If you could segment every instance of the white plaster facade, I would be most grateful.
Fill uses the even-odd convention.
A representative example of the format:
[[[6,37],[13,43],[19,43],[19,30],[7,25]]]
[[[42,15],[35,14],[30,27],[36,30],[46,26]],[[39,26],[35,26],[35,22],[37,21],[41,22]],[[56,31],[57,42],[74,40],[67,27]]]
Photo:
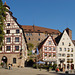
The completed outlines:
[[[72,42],[72,41],[66,31],[66,29],[63,33],[61,38],[58,44],[57,49],[57,64],[59,68],[60,61],[64,60],[63,61],[63,63],[62,61],[61,67],[66,67],[65,68],[65,70],[69,70],[68,69],[67,65],[69,64],[69,66],[70,64],[69,69],[72,69],[71,65],[73,64],[74,66],[74,70],[75,68],[75,48],[73,43]],[[62,65],[63,64],[66,64],[64,65],[66,66]],[[72,63],[72,61],[73,61],[73,62]]]

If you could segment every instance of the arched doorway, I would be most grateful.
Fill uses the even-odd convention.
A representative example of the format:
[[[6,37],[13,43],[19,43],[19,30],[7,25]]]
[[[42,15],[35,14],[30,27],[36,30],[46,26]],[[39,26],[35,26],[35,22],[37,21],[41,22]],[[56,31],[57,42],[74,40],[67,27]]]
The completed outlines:
[[[8,57],[4,56],[2,58],[3,63],[3,67],[5,67],[6,69],[7,65],[7,58]]]
[[[74,69],[74,64],[71,64],[71,69]]]

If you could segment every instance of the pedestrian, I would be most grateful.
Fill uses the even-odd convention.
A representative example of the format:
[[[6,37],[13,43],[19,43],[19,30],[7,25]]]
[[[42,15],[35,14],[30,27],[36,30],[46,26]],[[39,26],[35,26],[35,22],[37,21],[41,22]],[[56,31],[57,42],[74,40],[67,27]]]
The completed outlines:
[[[11,63],[11,68],[12,70],[12,66],[13,66]]]
[[[11,68],[11,64],[9,62],[9,71]]]

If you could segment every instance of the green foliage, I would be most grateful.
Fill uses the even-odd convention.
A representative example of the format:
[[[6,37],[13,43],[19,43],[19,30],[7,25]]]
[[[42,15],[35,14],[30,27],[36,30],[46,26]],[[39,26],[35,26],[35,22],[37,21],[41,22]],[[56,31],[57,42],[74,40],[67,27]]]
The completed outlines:
[[[3,64],[4,63],[1,63],[1,67]]]
[[[28,45],[28,49],[31,50],[34,48],[34,45],[31,43],[26,44]]]
[[[5,35],[4,30],[4,21],[6,18],[6,12],[7,10],[4,6],[2,0],[0,0],[0,47],[3,45],[4,33]]]
[[[53,64],[53,70],[55,70],[57,66],[57,64]]]

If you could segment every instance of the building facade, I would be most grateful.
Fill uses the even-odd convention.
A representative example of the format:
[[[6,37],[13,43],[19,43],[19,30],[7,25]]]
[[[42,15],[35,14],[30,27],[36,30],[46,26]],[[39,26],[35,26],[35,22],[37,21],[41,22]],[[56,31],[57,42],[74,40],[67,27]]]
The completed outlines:
[[[75,48],[73,43],[66,30],[64,30],[62,34],[55,39],[57,44],[57,65],[59,68],[63,68],[64,70],[68,70],[75,69],[75,57],[74,59],[75,55]]]
[[[6,1],[4,5],[8,10],[8,13],[7,11],[6,13],[6,17],[4,30],[5,34],[4,39],[4,46],[2,46],[2,50],[0,50],[0,64],[2,62],[7,65],[10,63],[11,64],[16,67],[19,66],[25,67],[24,66],[24,64],[27,58],[27,48],[25,40],[25,37],[23,31],[21,27],[17,22],[15,17],[12,16],[12,12],[10,10],[9,12],[10,7],[6,4]]]
[[[52,37],[54,38],[61,34],[62,33],[58,30],[51,29],[37,26],[33,25],[33,26],[26,25],[28,26],[25,25],[22,25],[22,27],[24,31],[27,42],[28,43],[32,43],[34,45],[34,49],[35,48],[45,39],[50,35],[50,36],[54,36]]]
[[[57,58],[56,53],[56,47],[55,43],[53,39],[53,37],[49,36],[39,45],[38,49],[39,47],[39,49],[38,61],[43,61],[48,63],[52,63],[52,64],[56,63],[56,56]]]

